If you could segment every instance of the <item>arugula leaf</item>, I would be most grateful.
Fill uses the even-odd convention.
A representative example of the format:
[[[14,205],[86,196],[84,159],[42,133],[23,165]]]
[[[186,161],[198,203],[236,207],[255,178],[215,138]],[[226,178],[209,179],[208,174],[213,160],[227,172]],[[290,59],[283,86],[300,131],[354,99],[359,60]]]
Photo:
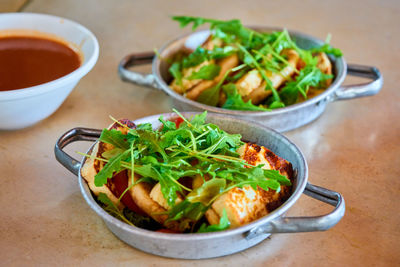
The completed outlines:
[[[223,85],[223,89],[227,96],[227,100],[226,101],[222,107],[223,108],[234,110],[240,110],[259,111],[269,111],[269,109],[259,106],[252,104],[250,100],[248,102],[244,102],[241,96],[237,91],[236,85],[231,83],[224,86]]]
[[[268,177],[269,179],[273,179],[277,181],[282,185],[290,186],[291,184],[290,180],[285,176],[280,174],[279,171],[275,170],[263,170],[264,172],[264,177]]]
[[[178,204],[173,207],[167,212],[169,217],[167,221],[174,221],[179,220],[183,218],[187,218],[192,220],[195,221],[199,220],[204,214],[208,208],[208,207],[204,205],[200,202],[195,202],[193,203],[187,200],[184,200]]]
[[[234,82],[238,80],[246,74],[249,70],[249,68],[248,67],[244,67],[244,68],[238,71],[232,76],[228,76],[227,79],[228,82]]]
[[[204,126],[205,124],[206,119],[207,115],[207,111],[202,112],[204,113],[197,114],[191,119],[190,123],[196,127]]]
[[[117,148],[113,148],[115,149],[104,151],[106,152],[103,152],[101,156],[106,159],[110,159],[119,155],[123,153],[124,151],[123,149]]]
[[[248,63],[244,62],[249,65],[251,61],[259,72],[263,79],[266,81],[267,84],[266,91],[268,87],[271,90],[273,97],[275,101],[280,102],[281,100],[279,95],[275,88],[273,86],[271,80],[267,77],[264,69],[262,69],[258,63],[250,53],[250,52],[247,51],[246,48],[238,44],[238,45],[240,49],[245,55],[247,58]]]
[[[325,44],[319,47],[311,49],[311,51],[312,53],[323,52],[327,54],[331,54],[336,57],[340,57],[344,55],[343,54],[341,50],[337,48],[333,48],[330,44],[326,43]]]
[[[126,223],[132,226],[134,226],[134,225],[131,221],[126,218],[124,214],[120,211],[108,197],[105,193],[101,193],[97,196],[97,200],[103,205],[103,208],[113,216],[120,219]]]
[[[150,148],[152,153],[157,152],[161,155],[164,161],[166,161],[168,157],[165,152],[161,146],[159,140],[158,142],[159,137],[159,133],[156,131],[151,130],[147,129],[142,129],[138,126],[136,130],[133,130],[134,133],[135,131],[137,135],[140,136],[141,142],[146,144]]]
[[[158,175],[155,171],[151,164],[143,164],[141,165],[135,166],[135,172],[143,177],[148,178],[146,177],[151,178],[156,181],[158,181],[159,176]]]
[[[207,53],[205,49],[201,47],[198,47],[196,50],[183,59],[182,63],[182,67],[185,68],[193,67],[198,65],[207,60],[208,60]]]
[[[202,224],[197,232],[198,233],[214,232],[218,231],[222,231],[228,229],[230,225],[230,222],[228,218],[227,213],[225,209],[223,209],[222,216],[220,219],[219,224],[217,225],[208,225],[208,226],[204,223]]]
[[[216,85],[205,90],[200,94],[196,100],[196,101],[201,103],[204,104],[212,106],[216,106],[218,103],[220,95],[220,86]]]
[[[95,176],[94,182],[95,186],[100,187],[107,183],[107,180],[112,177],[115,172],[119,172],[121,169],[121,161],[127,154],[128,150],[123,153],[117,155],[110,159],[107,163]]]
[[[261,34],[243,26],[240,20],[236,19],[225,21],[212,19],[208,19],[200,17],[178,16],[174,16],[173,19],[179,22],[181,27],[184,27],[193,22],[192,30],[194,30],[200,26],[206,23],[210,23],[210,28],[215,30],[214,36],[223,40],[228,43],[238,40],[250,44],[252,41],[258,43],[260,42],[260,37],[262,40],[262,34]]]
[[[281,32],[275,32],[274,31],[273,36],[275,35],[275,40],[273,40],[271,45],[274,50],[277,54],[280,54],[282,50],[287,49],[293,49],[297,50],[298,49],[297,45],[293,41],[290,36],[288,31],[285,29]]]
[[[231,55],[236,52],[237,49],[231,46],[226,46],[222,48],[216,47],[212,50],[207,50],[201,47],[199,47],[181,61],[177,61],[170,66],[169,71],[177,81],[178,85],[182,86],[182,69],[184,69],[192,67],[197,66],[205,61],[216,59],[216,60],[224,58]],[[205,68],[203,71],[209,72],[214,73],[215,71],[218,75],[217,70],[219,67],[215,66]],[[207,78],[200,78],[197,79],[207,79]],[[196,79],[198,78],[188,78],[191,79]],[[208,78],[210,80],[213,78]]]
[[[220,154],[222,149],[224,148],[228,148],[229,149],[230,147],[235,148],[239,147],[242,143],[240,139],[241,139],[241,135],[239,134],[226,134],[226,132],[220,130],[216,125],[211,125],[210,123],[209,127],[211,127],[215,129],[209,131],[210,132],[206,139],[206,147],[202,152],[210,154],[212,153],[215,154]]]
[[[237,52],[237,48],[236,48],[232,46],[226,46],[222,47],[215,47],[212,51],[208,50],[208,55],[210,59],[221,59],[229,56]]]
[[[211,24],[210,28],[214,28],[221,25],[225,25],[225,27],[231,25],[230,28],[235,28],[239,25],[237,24],[241,25],[240,21],[238,20],[224,21],[220,20],[210,19],[200,17],[182,16],[173,16],[172,19],[177,21],[180,23],[180,27],[184,27],[191,23],[193,23],[192,31],[193,30],[206,23],[210,23]]]
[[[130,132],[130,134],[132,134],[138,136],[137,131],[137,130],[148,131],[152,132],[153,130],[152,124],[150,123],[145,123],[137,125],[136,129],[132,129]]]
[[[217,76],[219,75],[221,68],[219,65],[213,64],[209,64],[211,65],[206,65],[201,67],[199,71],[193,73],[186,79],[192,80],[197,79],[212,80]]]
[[[267,191],[270,189],[276,190],[280,190],[280,184],[289,185],[291,184],[290,180],[285,177],[275,170],[263,170],[261,164],[257,166],[252,168],[239,169],[241,170],[233,169],[224,169],[217,172],[217,176],[231,181],[238,181],[234,185],[229,187],[226,190],[236,187],[251,186],[256,191],[258,186]]]
[[[180,86],[184,85],[182,83],[182,77],[181,66],[180,62],[174,62],[169,69],[169,71],[176,80],[178,85]]]
[[[304,50],[298,50],[300,51],[296,51],[299,53],[300,57],[304,62],[307,65],[316,66],[318,63],[318,58],[312,55],[314,54],[310,51]]]
[[[166,132],[160,139],[160,145],[162,148],[166,148],[172,146],[172,145],[187,144],[186,140],[190,141],[191,133],[187,128],[180,127],[180,128],[175,130]]]
[[[218,195],[223,192],[226,186],[226,180],[224,179],[219,178],[215,178],[205,182],[202,186],[194,190],[187,195],[186,199],[191,202],[193,203],[198,202],[200,202],[207,206],[209,205],[211,200],[217,195]]]
[[[199,17],[180,16],[173,16],[172,19],[177,21],[180,23],[180,27],[184,27],[191,23],[193,23],[192,31],[193,30],[194,30],[201,25],[205,23],[210,21],[210,20]]]
[[[273,101],[269,106],[270,109],[282,108],[286,106],[282,101]]]
[[[108,197],[105,193],[100,193],[97,197],[98,200],[105,205],[111,208],[112,209],[118,210],[119,211],[117,207],[114,204]]]
[[[229,69],[231,70],[226,71],[223,78],[218,82],[218,84],[205,90],[200,94],[196,100],[197,101],[204,104],[214,106],[216,106],[219,100],[220,96],[220,90],[222,85],[225,81],[227,77],[232,71],[234,69]]]
[[[161,186],[161,191],[169,206],[174,206],[177,198],[177,192],[182,191],[181,187],[180,187],[176,181],[177,179],[171,175],[171,171],[166,168],[160,168],[160,172],[157,172],[159,181]]]
[[[153,231],[157,230],[161,228],[161,225],[149,216],[143,216],[127,208],[123,208],[123,214],[127,220],[137,227]]]
[[[281,96],[283,101],[286,105],[290,105],[296,103],[300,93],[307,100],[307,92],[311,86],[316,87],[322,82],[333,77],[333,76],[322,73],[320,69],[315,66],[308,65],[301,70],[299,74],[294,81],[287,82],[281,90]]]
[[[122,132],[115,129],[107,130],[109,129],[103,129],[103,130],[100,136],[99,141],[110,144],[117,148],[123,149],[127,149],[129,148],[129,144],[127,141],[127,135],[123,134]]]
[[[176,124],[172,121],[168,121],[164,120],[163,116],[161,115],[159,119],[159,120],[163,125],[161,129],[162,134],[163,133],[166,133],[170,131],[176,130]]]

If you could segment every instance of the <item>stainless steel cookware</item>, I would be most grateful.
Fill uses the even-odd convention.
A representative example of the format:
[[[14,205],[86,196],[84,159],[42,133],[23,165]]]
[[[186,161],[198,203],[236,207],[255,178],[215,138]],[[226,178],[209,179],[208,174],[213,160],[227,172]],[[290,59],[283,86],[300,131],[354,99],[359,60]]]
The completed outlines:
[[[60,137],[55,146],[55,154],[58,161],[74,174],[78,176],[81,193],[88,204],[104,221],[109,229],[119,238],[130,245],[145,252],[167,257],[189,259],[196,259],[216,257],[235,253],[256,245],[273,233],[289,233],[319,231],[327,230],[339,222],[345,211],[344,199],[339,193],[313,185],[307,182],[308,176],[308,169],[306,161],[303,155],[296,145],[277,132],[261,124],[232,117],[228,117],[218,114],[208,114],[207,121],[219,125],[221,129],[231,133],[241,133],[244,140],[248,140],[267,147],[273,152],[291,162],[295,171],[295,180],[292,195],[284,204],[266,216],[241,227],[220,232],[196,234],[172,234],[156,232],[130,226],[110,215],[97,204],[86,182],[81,176],[80,167],[85,163],[85,159],[79,162],[63,151],[64,146],[76,141],[87,141],[96,142],[100,135],[100,130],[81,128],[73,128]],[[311,197],[334,206],[333,212],[325,215],[308,217],[288,217],[284,214],[291,208],[303,193]],[[148,117],[133,121],[137,124],[147,122],[151,123],[157,129],[160,125],[158,118],[161,114]],[[165,119],[176,117],[176,114],[162,114]],[[190,117],[196,113],[182,113],[186,117]],[[91,147],[87,153],[90,154]]]
[[[169,63],[155,56],[153,52],[146,53],[137,53],[131,54],[122,59],[119,65],[118,70],[122,80],[150,88],[163,91],[172,98],[173,105],[180,111],[201,111],[206,110],[210,112],[218,113],[242,118],[246,120],[252,120],[263,124],[281,132],[288,131],[299,127],[311,122],[320,116],[325,109],[327,103],[340,100],[344,100],[374,95],[380,91],[383,83],[383,79],[378,69],[374,67],[351,64],[346,64],[344,57],[338,58],[330,57],[333,64],[333,69],[335,77],[329,88],[319,95],[304,102],[271,111],[241,111],[224,109],[210,106],[188,99],[177,93],[168,86],[171,76],[168,71]],[[210,31],[198,31],[180,37],[165,44],[159,51],[162,58],[168,58],[184,47],[194,48],[201,44],[209,35]],[[307,49],[324,44],[321,40],[305,34],[293,31],[289,31],[291,36],[301,48]],[[370,82],[353,85],[342,85],[346,75],[362,77],[372,80]],[[133,71],[129,68],[134,66],[152,63],[152,74],[144,74]],[[260,27],[251,27],[259,32],[268,32],[282,30],[278,28]]]

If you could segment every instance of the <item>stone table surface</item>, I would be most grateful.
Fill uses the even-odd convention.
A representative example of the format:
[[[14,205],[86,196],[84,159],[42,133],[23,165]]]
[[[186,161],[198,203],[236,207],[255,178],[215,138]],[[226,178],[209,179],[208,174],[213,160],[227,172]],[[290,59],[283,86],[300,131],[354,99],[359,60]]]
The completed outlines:
[[[400,266],[400,211],[398,199],[400,192],[400,75],[399,71],[400,53],[400,1],[359,1],[350,0],[330,1],[196,1],[62,0],[31,0],[22,11],[53,14],[75,20],[93,31],[100,43],[100,55],[97,65],[79,84],[59,109],[50,117],[32,127],[22,130],[0,132],[0,266],[48,265],[53,266],[187,266],[265,266],[274,264],[280,266]],[[159,47],[168,40],[190,30],[181,28],[169,18],[175,14],[193,15],[224,19],[238,18],[248,25],[280,26],[304,32],[323,39],[331,32],[333,45],[342,49],[348,62],[379,67],[385,79],[382,91],[376,96],[328,104],[325,114],[311,124],[284,134],[299,146],[308,160],[310,182],[342,193],[346,201],[346,215],[336,226],[325,232],[286,234],[276,234],[260,244],[243,252],[219,258],[195,261],[168,259],[144,253],[125,244],[108,231],[102,220],[88,207],[80,193],[77,179],[54,159],[53,148],[57,138],[68,129],[78,126],[102,128],[110,123],[108,116],[135,119],[148,115],[171,111],[171,103],[165,94],[122,82],[117,75],[117,66],[121,58],[131,52],[149,51]],[[303,195],[290,211],[289,215],[320,215],[331,211],[330,207]],[[68,149],[70,153],[87,150],[88,144],[77,144]],[[360,80],[348,78],[345,83],[354,83]]]

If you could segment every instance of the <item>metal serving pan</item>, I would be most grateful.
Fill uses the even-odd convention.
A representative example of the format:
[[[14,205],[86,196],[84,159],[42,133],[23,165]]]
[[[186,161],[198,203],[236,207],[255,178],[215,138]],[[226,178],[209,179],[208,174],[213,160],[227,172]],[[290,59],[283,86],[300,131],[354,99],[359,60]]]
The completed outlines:
[[[339,193],[307,183],[308,169],[306,161],[302,153],[294,144],[281,134],[263,125],[241,119],[215,114],[208,114],[207,121],[219,125],[221,129],[231,133],[241,133],[244,140],[248,140],[267,147],[273,152],[291,162],[295,171],[295,176],[292,195],[283,205],[266,216],[241,227],[220,232],[195,234],[174,234],[155,232],[131,226],[111,216],[96,203],[86,182],[81,176],[80,170],[86,159],[79,162],[63,151],[64,146],[76,141],[89,141],[96,142],[100,135],[101,130],[82,128],[75,128],[68,131],[59,138],[55,146],[55,155],[57,160],[74,174],[78,176],[81,193],[88,204],[104,221],[109,229],[119,238],[128,244],[136,248],[149,253],[167,257],[187,259],[198,259],[222,256],[238,252],[258,244],[273,233],[291,233],[300,232],[323,231],[333,227],[343,216],[345,212],[345,203],[343,198]],[[335,207],[331,213],[325,215],[312,217],[286,217],[285,214],[290,207],[294,205],[302,193]],[[160,115],[167,119],[176,117],[176,114],[169,113],[151,116],[136,120],[136,124],[147,122],[151,123],[157,129],[160,125],[158,119]],[[197,113],[187,112],[183,116],[189,117]],[[89,154],[95,142],[87,152]]]
[[[256,121],[281,132],[288,131],[299,127],[311,122],[320,116],[325,109],[327,103],[340,100],[344,100],[374,95],[380,91],[383,83],[383,78],[378,69],[374,67],[352,64],[347,65],[344,57],[338,58],[330,57],[333,64],[333,69],[335,77],[331,85],[322,93],[304,102],[271,111],[241,111],[224,109],[210,106],[188,99],[172,90],[167,83],[172,78],[168,71],[169,64],[159,58],[152,52],[146,52],[144,53],[133,53],[123,58],[119,64],[118,71],[122,80],[146,87],[163,91],[172,98],[173,105],[180,111],[201,111],[206,110],[210,112],[218,113],[242,118],[248,120]],[[184,35],[165,44],[159,51],[162,58],[168,58],[184,47],[194,48],[201,44],[210,33],[210,31],[206,30]],[[314,37],[301,33],[293,31],[288,31],[300,48],[307,49],[317,46],[322,45],[324,42]],[[373,81],[354,85],[342,85],[347,74],[353,76],[364,77]],[[152,61],[152,74],[144,74],[130,70],[129,67],[151,63]],[[260,27],[250,27],[261,32],[268,32],[284,30],[280,28]]]

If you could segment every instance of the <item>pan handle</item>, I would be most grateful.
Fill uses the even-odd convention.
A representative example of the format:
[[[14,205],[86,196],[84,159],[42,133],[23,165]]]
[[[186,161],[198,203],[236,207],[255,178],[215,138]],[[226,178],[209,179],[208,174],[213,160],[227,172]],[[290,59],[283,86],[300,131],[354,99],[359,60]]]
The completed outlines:
[[[243,234],[247,240],[251,239],[262,234],[271,233],[287,233],[302,232],[325,231],[337,224],[344,215],[345,211],[345,203],[342,195],[336,192],[320,187],[307,183],[304,193],[305,194],[313,198],[336,207],[331,213],[322,216],[304,217],[279,217],[264,225],[253,229]]]
[[[137,85],[144,86],[148,88],[155,89],[161,89],[157,85],[154,74],[145,74],[129,70],[127,69],[131,67],[142,65],[151,63],[155,55],[155,52],[143,52],[141,53],[135,53],[128,55],[122,59],[118,67],[118,72],[122,80],[133,83]]]
[[[56,159],[66,168],[78,177],[80,166],[81,168],[79,161],[73,158],[62,149],[69,144],[76,141],[96,141],[100,136],[102,131],[97,129],[83,128],[77,127],[79,128],[74,128],[68,131],[61,136],[57,141],[54,150]]]
[[[348,75],[367,78],[372,80],[371,82],[359,84],[351,85],[344,85],[337,89],[331,97],[330,101],[344,100],[362,97],[375,95],[381,90],[383,83],[383,78],[380,72],[376,67],[359,65],[353,64],[349,64],[347,70]]]

